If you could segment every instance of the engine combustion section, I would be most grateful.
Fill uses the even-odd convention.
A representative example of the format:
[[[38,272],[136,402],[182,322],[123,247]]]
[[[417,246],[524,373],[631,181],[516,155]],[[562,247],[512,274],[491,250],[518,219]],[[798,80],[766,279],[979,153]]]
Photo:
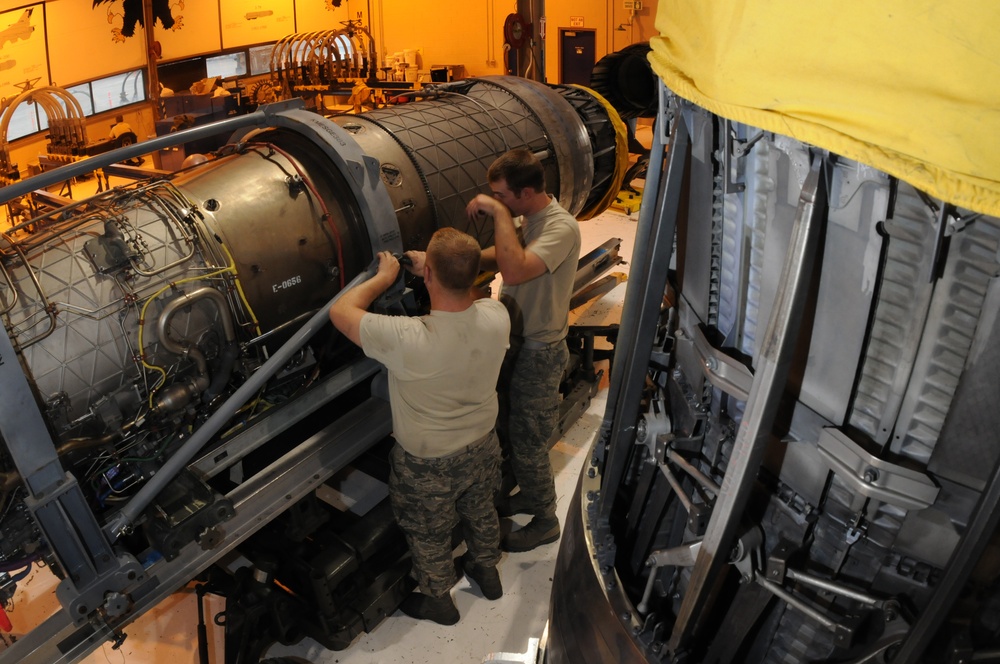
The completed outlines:
[[[0,249],[0,310],[4,323],[0,382],[3,386],[0,564],[11,570],[41,557],[63,578],[58,595],[72,623],[99,625],[98,634],[109,634],[156,601],[159,586],[178,586],[267,522],[245,506],[263,499],[270,519],[288,506],[286,496],[303,496],[338,468],[389,433],[384,412],[360,433],[343,423],[337,461],[288,461],[292,428],[296,441],[337,418],[359,422],[382,407],[370,405],[368,384],[378,368],[334,338],[324,320],[330,299],[363,274],[377,252],[422,249],[436,227],[455,225],[491,245],[491,224],[469,227],[464,202],[487,189],[486,169],[495,158],[512,147],[529,147],[545,163],[549,190],[574,213],[595,209],[621,184],[619,118],[602,100],[581,89],[563,89],[503,77],[465,81],[392,109],[328,120],[285,103],[224,124],[237,132],[209,161],[169,176],[117,188],[27,221],[4,232]],[[80,162],[5,189],[6,200],[83,171]],[[35,643],[5,652],[0,661],[52,657],[41,634]],[[132,156],[149,143],[89,159],[91,169]],[[93,636],[58,655],[70,661],[100,641]],[[415,313],[413,300],[401,305],[398,293],[378,306]],[[158,578],[158,569],[176,558],[187,566]],[[198,128],[148,142],[185,142]],[[277,467],[285,468],[281,486],[273,478]],[[243,476],[266,467],[272,475]],[[196,539],[203,553],[187,553]]]

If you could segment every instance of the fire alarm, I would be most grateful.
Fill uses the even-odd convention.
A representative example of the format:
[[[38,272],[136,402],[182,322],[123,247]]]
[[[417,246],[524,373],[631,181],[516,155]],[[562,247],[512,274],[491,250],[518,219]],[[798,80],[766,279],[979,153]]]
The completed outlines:
[[[504,25],[504,34],[505,42],[509,44],[514,48],[518,48],[522,47],[531,35],[531,26],[525,22],[523,18],[517,13],[511,13],[506,18]]]

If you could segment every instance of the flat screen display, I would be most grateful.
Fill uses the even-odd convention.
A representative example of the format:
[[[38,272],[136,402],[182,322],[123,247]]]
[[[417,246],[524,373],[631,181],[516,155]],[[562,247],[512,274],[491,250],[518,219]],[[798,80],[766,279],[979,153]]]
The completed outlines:
[[[267,44],[249,48],[250,66],[250,71],[251,75],[259,75],[271,72],[271,53],[273,48],[273,44]]]
[[[208,77],[228,78],[238,76],[243,76],[247,74],[247,60],[246,53],[241,51],[217,56],[206,57],[206,68]]]

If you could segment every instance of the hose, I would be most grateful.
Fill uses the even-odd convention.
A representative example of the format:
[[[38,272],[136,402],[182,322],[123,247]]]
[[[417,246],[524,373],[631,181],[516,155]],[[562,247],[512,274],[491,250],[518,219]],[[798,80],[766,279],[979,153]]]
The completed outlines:
[[[321,308],[242,385],[205,422],[167,461],[163,466],[105,526],[105,531],[112,543],[132,528],[132,524],[167,484],[174,479],[194,456],[265,383],[284,366],[291,358],[320,328],[329,323],[329,308],[340,299],[341,295],[372,277],[378,270],[378,257],[365,270],[355,277],[345,288],[340,290],[325,306]]]

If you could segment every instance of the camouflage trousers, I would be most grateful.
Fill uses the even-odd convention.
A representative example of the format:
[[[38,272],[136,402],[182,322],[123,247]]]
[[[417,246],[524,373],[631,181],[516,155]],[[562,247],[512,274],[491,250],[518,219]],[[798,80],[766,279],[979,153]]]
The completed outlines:
[[[513,474],[520,491],[528,501],[529,513],[544,519],[555,519],[556,497],[553,473],[549,455],[548,441],[558,424],[560,400],[559,386],[569,359],[569,352],[565,341],[539,350],[520,347],[513,340],[501,376],[501,382],[498,392],[501,402],[501,441],[508,456]]]
[[[405,536],[411,552],[414,575],[422,592],[435,597],[444,596],[457,581],[453,558],[452,534],[459,523],[473,562],[485,566],[495,566],[501,558],[499,547],[499,522],[495,506],[495,497],[500,481],[500,449],[496,433],[492,430],[488,435],[456,453],[440,458],[421,458],[408,454],[398,443],[393,447],[390,458],[389,496],[394,515]]]

